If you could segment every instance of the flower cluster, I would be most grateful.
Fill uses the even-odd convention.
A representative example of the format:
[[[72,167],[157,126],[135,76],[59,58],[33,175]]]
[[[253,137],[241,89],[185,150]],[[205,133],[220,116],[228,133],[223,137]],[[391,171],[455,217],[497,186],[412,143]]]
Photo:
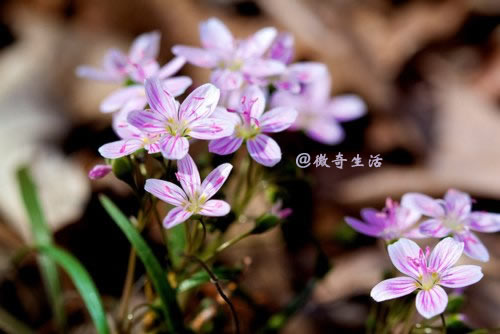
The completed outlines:
[[[341,142],[345,134],[338,122],[350,121],[360,117],[366,112],[366,106],[360,98],[354,95],[347,95],[330,98],[331,84],[330,73],[324,64],[316,62],[303,62],[291,63],[294,52],[294,41],[292,35],[285,33],[279,34],[275,28],[269,27],[261,29],[251,36],[243,40],[235,39],[227,27],[218,19],[212,18],[200,24],[200,36],[202,48],[179,45],[173,47],[172,52],[176,55],[185,58],[190,64],[211,69],[211,82],[222,90],[221,104],[230,109],[242,110],[252,101],[246,98],[246,102],[240,102],[248,92],[247,87],[257,87],[263,92],[259,96],[267,96],[272,108],[285,107],[297,110],[298,114],[289,127],[280,126],[280,131],[288,128],[292,130],[304,130],[309,137],[322,143],[332,145]],[[269,146],[269,152],[277,154],[273,142],[266,141],[260,136],[259,144]],[[242,118],[241,122],[248,127],[249,121]],[[236,140],[231,140],[235,145],[228,148],[239,146]],[[287,122],[292,118],[289,112]],[[256,120],[249,120],[256,124]]]
[[[451,188],[442,199],[434,199],[426,195],[417,193],[408,193],[403,196],[400,205],[389,199],[381,212],[368,208],[361,211],[362,221],[348,216],[345,221],[358,232],[371,236],[384,239],[388,242],[396,241],[388,246],[389,255],[394,266],[402,273],[410,277],[399,277],[386,280],[374,287],[370,295],[378,302],[403,296],[419,290],[416,300],[417,311],[427,319],[443,312],[447,304],[448,298],[442,287],[457,288],[464,287],[475,283],[482,278],[481,267],[473,265],[465,265],[453,267],[463,253],[473,259],[484,262],[489,260],[488,251],[472,231],[487,232],[500,232],[500,215],[486,212],[472,211],[472,201],[469,195]],[[432,237],[441,238],[452,235],[440,241],[431,253],[428,247],[425,252],[414,242],[406,238],[419,238]]]
[[[289,33],[279,33],[272,27],[263,28],[246,39],[236,39],[220,20],[212,18],[200,24],[201,48],[179,45],[172,47],[175,58],[161,67],[156,59],[160,44],[160,34],[156,32],[142,34],[133,43],[128,54],[112,48],[106,55],[102,67],[80,66],[77,70],[78,76],[114,83],[123,83],[122,87],[103,100],[100,107],[103,113],[113,113],[113,128],[120,140],[103,145],[99,150],[102,156],[109,159],[115,159],[132,154],[141,149],[151,154],[162,154],[164,158],[171,160],[181,160],[188,154],[190,140],[209,140],[209,152],[221,155],[233,154],[244,142],[250,156],[259,163],[268,167],[275,166],[281,159],[282,154],[279,144],[268,135],[289,129],[294,130],[302,129],[312,138],[327,144],[337,144],[344,136],[339,123],[361,117],[365,112],[365,106],[361,99],[353,95],[330,98],[331,82],[330,75],[325,65],[317,62],[292,62],[294,51],[294,39]],[[188,76],[173,76],[187,62],[191,64],[211,69],[210,84],[204,84],[193,90],[181,104],[176,100],[193,82]],[[107,174],[93,171],[90,175],[94,179]]]
[[[230,211],[229,203],[208,199],[221,187],[233,166],[229,164],[220,165],[201,185],[197,167],[189,154],[190,143],[195,140],[207,140],[209,152],[220,155],[228,155],[235,152],[244,144],[250,157],[263,166],[272,167],[280,162],[282,155],[280,146],[270,135],[289,129],[304,129],[309,136],[325,143],[334,144],[340,141],[343,135],[338,122],[360,117],[366,111],[363,102],[355,95],[330,99],[330,75],[325,65],[317,62],[304,62],[292,63],[294,52],[294,39],[289,33],[279,33],[272,27],[263,28],[246,39],[236,39],[220,20],[212,18],[200,24],[201,48],[177,45],[172,48],[175,58],[161,67],[157,61],[160,45],[160,34],[156,32],[145,33],[136,38],[127,54],[113,48],[106,54],[102,67],[80,66],[77,70],[78,76],[123,85],[102,101],[100,108],[102,113],[113,113],[112,126],[119,139],[101,146],[98,151],[106,159],[117,159],[141,152],[177,162],[177,180],[183,189],[169,181],[148,178],[144,184],[146,191],[174,206],[165,219],[164,226],[169,228],[188,219],[191,215],[222,216]],[[210,82],[196,88],[182,101],[177,100],[193,82],[187,76],[173,76],[187,63],[211,69]],[[111,166],[98,165],[89,172],[90,179],[99,179],[112,171]]]

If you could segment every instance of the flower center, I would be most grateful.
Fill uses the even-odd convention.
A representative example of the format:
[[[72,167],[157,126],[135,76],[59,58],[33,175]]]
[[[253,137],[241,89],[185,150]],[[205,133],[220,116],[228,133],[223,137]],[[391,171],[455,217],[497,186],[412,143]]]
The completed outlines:
[[[203,205],[206,201],[207,200],[205,196],[201,196],[201,198],[198,193],[195,193],[186,208],[187,211],[194,213],[196,213],[200,211]]]
[[[170,135],[175,136],[187,136],[189,132],[188,125],[188,124],[185,120],[183,121],[178,121],[174,119],[170,118],[167,122],[165,129]]]
[[[243,65],[243,61],[239,59],[230,59],[232,60],[221,61],[219,62],[218,67],[222,69],[227,69],[235,72],[241,70],[241,69]]]
[[[258,126],[254,124],[248,124],[240,125],[242,124],[237,124],[234,131],[236,137],[239,137],[245,140],[252,139],[256,137],[260,132],[260,130]]]
[[[438,273],[434,272],[424,272],[426,273],[420,275],[419,278],[419,282],[420,286],[418,287],[424,290],[430,290],[436,284],[439,282],[439,277]]]
[[[463,230],[464,229],[464,225],[462,221],[458,218],[452,217],[446,217],[443,221],[443,225],[452,230],[453,231],[458,232]]]

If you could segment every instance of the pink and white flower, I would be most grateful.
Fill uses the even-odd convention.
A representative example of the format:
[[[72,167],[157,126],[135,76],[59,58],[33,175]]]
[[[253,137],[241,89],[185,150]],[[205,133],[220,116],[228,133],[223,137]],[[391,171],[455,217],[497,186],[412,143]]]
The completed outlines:
[[[102,68],[97,68],[86,65],[79,66],[77,69],[77,75],[85,78],[102,81],[117,83],[123,83],[126,79],[131,79],[137,82],[143,82],[145,77],[148,77],[159,70],[159,65],[156,59],[159,51],[160,33],[156,31],[142,34],[133,41],[128,55],[117,49],[110,49],[106,55],[105,55]]]
[[[168,91],[170,95],[176,97],[184,93],[189,86],[191,86],[192,82],[191,78],[184,76],[171,77],[185,64],[185,59],[177,57],[156,71],[147,73],[143,72],[141,77],[137,78],[140,80],[119,89],[112,93],[101,102],[100,107],[101,112],[105,113],[109,113],[125,109],[131,109],[132,105],[136,109],[143,109],[147,104],[147,100],[145,91],[144,80],[154,76],[160,80],[163,90]]]
[[[277,164],[281,159],[281,150],[278,144],[270,137],[264,133],[276,133],[286,130],[295,120],[297,116],[297,112],[293,109],[288,107],[278,107],[270,110],[264,113],[266,102],[264,94],[260,88],[254,85],[244,89],[239,110],[227,110],[223,108],[218,108],[215,114],[217,117],[229,120],[234,126],[234,134],[220,139],[214,140],[209,143],[209,151],[221,155],[226,155],[235,152],[245,141],[249,153],[252,158],[259,163],[265,166],[271,167]]]
[[[378,211],[372,208],[368,208],[361,210],[361,215],[363,221],[350,217],[345,218],[346,222],[355,230],[363,234],[383,239],[387,241],[397,239],[401,237],[422,238],[423,236],[419,231],[416,225],[421,216],[418,211],[407,208],[388,198],[385,207],[382,211]]]
[[[222,90],[232,90],[239,89],[245,83],[253,84],[270,77],[279,75],[285,71],[286,66],[280,61],[269,58],[266,54],[277,35],[276,29],[271,27],[263,28],[245,40],[236,40],[227,27],[219,19],[211,18],[199,25],[202,48],[180,45],[176,45],[171,49],[174,54],[185,58],[190,63],[197,66],[212,69],[211,82]]]
[[[428,319],[444,312],[448,302],[448,295],[442,287],[459,288],[471,285],[479,281],[483,276],[481,268],[475,265],[466,265],[454,266],[463,252],[464,243],[455,241],[452,237],[441,240],[432,251],[427,247],[425,252],[414,242],[408,239],[403,238],[388,247],[388,253],[393,264],[399,271],[407,276],[388,279],[377,284],[371,291],[371,295],[374,300],[379,302],[404,296],[418,290],[416,298],[416,308],[421,315]]]
[[[162,200],[174,206],[163,220],[163,226],[168,229],[173,227],[185,221],[195,214],[205,216],[216,217],[223,216],[229,213],[230,209],[230,205],[226,202],[222,200],[213,200],[211,199],[223,185],[227,179],[232,168],[231,164],[227,163],[220,165],[209,174],[201,184],[198,168],[189,154],[182,159],[178,160],[178,170],[176,176],[182,187],[180,187],[173,183],[157,179],[146,179],[145,190]]]
[[[144,86],[145,79],[154,76],[158,77],[161,81],[162,87],[174,96],[178,96],[184,93],[187,88],[192,84],[192,80],[186,76],[172,77],[185,64],[186,60],[181,57],[176,57],[162,67],[161,68],[156,60],[159,52],[160,40],[160,33],[156,31],[148,33],[145,33],[137,37],[132,44],[130,51],[127,55],[116,49],[110,49],[104,58],[103,67],[100,69],[85,65],[77,67],[77,74],[78,76],[96,80],[122,84],[125,83],[126,87],[118,89],[103,100],[100,106],[100,111],[106,113],[113,112],[127,108],[130,110],[130,105],[140,108],[144,108],[147,103]]]
[[[434,237],[441,238],[451,234],[456,240],[464,242],[465,246],[465,254],[474,259],[485,262],[489,261],[489,255],[487,249],[472,231],[485,232],[496,232],[500,231],[500,214],[495,214],[471,210],[472,204],[472,200],[468,194],[454,189],[449,189],[445,195],[444,199],[434,199],[426,195],[417,193],[409,193],[403,196],[402,202],[405,206],[413,208],[425,216],[430,218],[421,223],[420,230],[423,234]]]
[[[157,142],[164,157],[168,159],[183,159],[189,151],[189,138],[193,138],[205,140],[212,140],[229,136],[234,132],[234,124],[228,120],[212,117],[219,99],[220,91],[213,84],[204,84],[193,91],[184,101],[181,105],[166,91],[162,87],[160,81],[156,78],[146,79],[146,93],[147,101],[151,109],[145,110],[134,110],[129,113],[127,119],[130,124],[148,137],[142,139],[154,140]]]
[[[317,141],[324,144],[333,145],[342,141],[344,137],[344,132],[339,123],[356,119],[364,115],[366,111],[366,105],[357,95],[344,95],[330,98],[331,83],[330,74],[326,71],[326,75],[316,76],[314,80],[301,89],[299,94],[283,90],[279,90],[272,95],[271,102],[271,106],[287,106],[295,108],[299,113],[296,121],[290,130],[303,130],[308,136]],[[321,70],[318,66],[316,72]]]

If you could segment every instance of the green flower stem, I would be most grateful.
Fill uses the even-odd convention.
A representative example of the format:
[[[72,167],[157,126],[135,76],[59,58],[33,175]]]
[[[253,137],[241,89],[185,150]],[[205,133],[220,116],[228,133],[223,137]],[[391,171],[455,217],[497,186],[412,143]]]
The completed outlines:
[[[211,260],[217,255],[226,249],[230,247],[240,241],[251,235],[251,230],[249,231],[244,233],[234,238],[223,243],[218,247],[216,248],[214,252],[202,258],[202,261],[206,262]]]
[[[440,331],[444,334],[448,333],[447,332],[446,321],[444,315],[444,313],[441,313],[440,316],[442,323],[442,331]]]

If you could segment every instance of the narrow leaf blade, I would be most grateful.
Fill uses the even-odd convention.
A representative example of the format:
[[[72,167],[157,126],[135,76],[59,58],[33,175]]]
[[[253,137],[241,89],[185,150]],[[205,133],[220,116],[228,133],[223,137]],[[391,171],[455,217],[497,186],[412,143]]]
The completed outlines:
[[[52,244],[52,235],[45,218],[38,196],[37,190],[27,167],[22,167],[17,172],[17,178],[19,187],[26,211],[28,215],[30,223],[33,238],[36,245],[47,245]],[[64,330],[65,322],[65,315],[59,275],[56,266],[51,259],[41,256],[38,259],[42,278],[49,300],[56,323],[59,329]]]
[[[100,198],[101,203],[108,213],[119,227],[136,250],[137,254],[141,260],[156,291],[162,302],[162,311],[170,331],[174,333],[184,333],[183,317],[177,302],[175,290],[170,285],[164,271],[148,245],[129,220],[108,197],[101,195]]]
[[[34,334],[35,332],[5,310],[0,307],[0,328],[7,333],[26,334]]]
[[[65,272],[69,275],[80,294],[87,308],[96,328],[97,332],[100,334],[108,334],[110,333],[106,317],[106,314],[102,305],[99,293],[92,279],[87,271],[77,259],[71,254],[64,250],[52,245],[44,245],[38,247],[40,252],[48,257],[64,269]]]

